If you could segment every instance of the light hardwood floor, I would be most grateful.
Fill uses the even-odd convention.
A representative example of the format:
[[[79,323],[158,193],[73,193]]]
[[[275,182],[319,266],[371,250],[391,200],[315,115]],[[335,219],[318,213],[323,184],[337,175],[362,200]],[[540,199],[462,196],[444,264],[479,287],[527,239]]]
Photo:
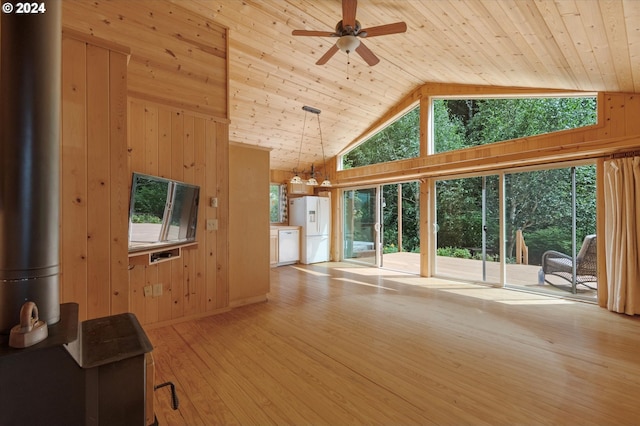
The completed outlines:
[[[271,293],[268,302],[252,305],[214,316],[147,331],[155,348],[156,384],[170,380],[176,384],[181,408],[173,412],[167,388],[155,391],[155,409],[160,425],[197,425],[230,424],[255,425],[287,424],[306,425],[408,424],[483,425],[545,424],[560,425],[628,425],[640,423],[640,318],[611,313],[595,305],[508,290],[413,276],[341,263],[277,267],[271,270]]]

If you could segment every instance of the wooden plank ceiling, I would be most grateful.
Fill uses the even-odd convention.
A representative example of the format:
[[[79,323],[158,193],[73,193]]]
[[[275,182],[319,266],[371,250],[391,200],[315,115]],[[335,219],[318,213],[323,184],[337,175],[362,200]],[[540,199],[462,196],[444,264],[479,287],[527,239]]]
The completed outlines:
[[[299,150],[302,141],[300,170],[323,162],[316,116],[308,114],[303,138],[304,104],[319,108],[323,143],[327,157],[333,157],[418,86],[428,82],[544,88],[589,91],[640,92],[640,0],[359,0],[356,16],[364,28],[400,21],[408,23],[407,33],[368,38],[365,43],[380,59],[380,63],[371,67],[353,53],[347,66],[347,54],[339,52],[322,67],[314,64],[337,40],[329,37],[295,37],[291,35],[293,29],[332,31],[342,15],[341,0],[171,0],[229,28],[230,82],[230,141],[272,149],[271,169],[290,170],[297,167]]]

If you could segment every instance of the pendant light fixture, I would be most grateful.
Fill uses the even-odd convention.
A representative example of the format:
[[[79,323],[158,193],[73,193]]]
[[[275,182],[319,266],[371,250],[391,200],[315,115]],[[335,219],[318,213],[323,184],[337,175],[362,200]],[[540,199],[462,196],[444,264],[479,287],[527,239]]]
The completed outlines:
[[[319,116],[321,111],[319,109],[308,106],[303,106],[302,108],[305,112],[305,113],[299,151],[298,162],[297,167],[293,170],[294,176],[289,182],[293,184],[300,184],[304,182],[299,175],[298,171],[300,164],[301,153],[306,123],[307,112],[309,112],[317,115],[318,119],[318,124],[324,168],[324,181],[319,185],[322,187],[330,187],[331,183],[328,178],[322,135]],[[305,183],[310,186],[319,186],[318,182],[315,176],[315,168],[312,163],[311,170],[311,178]]]
[[[315,177],[315,171],[314,166],[312,163],[311,170],[310,176],[311,175],[310,179],[307,180],[306,185],[311,186],[317,186],[318,184],[318,182]]]
[[[312,176],[311,178],[307,180],[306,185],[311,186],[318,186],[318,181]]]
[[[318,125],[321,145],[324,167],[323,171],[325,179],[323,181],[320,186],[323,187],[331,187],[331,183],[328,177],[328,172],[327,168],[326,161],[323,144],[322,134],[319,115],[320,111],[319,110],[317,115],[318,119]]]
[[[291,184],[302,184],[303,182],[302,178],[299,175],[298,171],[300,164],[300,160],[303,141],[304,137],[304,133],[306,124],[306,113],[305,113],[301,138],[300,143],[298,160],[297,165],[297,167],[293,170],[294,174],[290,181]]]

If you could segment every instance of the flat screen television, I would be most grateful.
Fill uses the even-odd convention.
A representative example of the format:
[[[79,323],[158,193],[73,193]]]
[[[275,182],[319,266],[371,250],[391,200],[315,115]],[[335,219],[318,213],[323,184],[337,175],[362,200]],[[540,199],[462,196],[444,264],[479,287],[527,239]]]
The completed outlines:
[[[138,173],[133,173],[130,197],[128,252],[145,251],[163,247],[195,242],[196,234],[200,187],[198,186],[165,178]]]

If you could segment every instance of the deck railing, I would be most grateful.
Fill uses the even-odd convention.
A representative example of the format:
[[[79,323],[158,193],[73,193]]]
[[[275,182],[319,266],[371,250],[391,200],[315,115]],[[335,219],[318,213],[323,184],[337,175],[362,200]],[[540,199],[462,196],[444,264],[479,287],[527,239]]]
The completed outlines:
[[[528,248],[525,242],[522,231],[520,229],[516,231],[516,263],[521,264],[528,265]]]

